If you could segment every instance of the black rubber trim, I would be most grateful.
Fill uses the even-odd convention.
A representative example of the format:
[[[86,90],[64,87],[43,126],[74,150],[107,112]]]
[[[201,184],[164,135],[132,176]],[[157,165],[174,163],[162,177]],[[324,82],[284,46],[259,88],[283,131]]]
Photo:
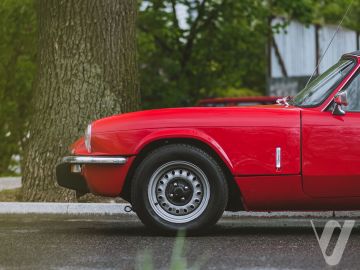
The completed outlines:
[[[71,164],[67,163],[61,163],[56,167],[56,171],[57,183],[62,187],[63,187],[74,190],[81,193],[88,193],[90,192],[85,179],[80,173],[72,173],[71,170]]]

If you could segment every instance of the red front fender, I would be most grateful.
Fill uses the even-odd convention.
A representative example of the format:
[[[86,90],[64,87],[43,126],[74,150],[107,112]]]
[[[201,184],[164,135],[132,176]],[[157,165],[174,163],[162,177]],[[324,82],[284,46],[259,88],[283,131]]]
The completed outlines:
[[[225,152],[215,139],[211,137],[203,132],[197,129],[162,129],[151,133],[142,139],[137,145],[135,149],[136,154],[140,153],[142,149],[148,145],[156,141],[164,140],[169,139],[192,139],[200,141],[204,143],[214,150],[223,161],[227,165],[231,172],[233,172],[233,166],[229,158]]]

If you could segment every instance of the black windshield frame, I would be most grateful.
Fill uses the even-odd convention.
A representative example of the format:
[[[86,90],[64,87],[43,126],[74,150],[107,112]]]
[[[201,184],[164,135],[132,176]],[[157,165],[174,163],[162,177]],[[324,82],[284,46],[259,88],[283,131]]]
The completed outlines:
[[[312,108],[317,107],[324,103],[327,99],[333,92],[344,80],[354,69],[356,66],[356,60],[352,57],[346,56],[348,57],[343,57],[334,65],[328,69],[316,79],[305,88],[300,91],[291,101],[291,105],[302,108]],[[341,61],[349,61],[349,64],[343,67],[343,69],[349,68],[349,69],[346,73],[342,74],[340,78],[327,90],[325,92],[321,100],[315,104],[303,105],[301,103],[297,103],[296,101],[296,97],[297,97],[304,91],[309,91],[312,87],[317,86],[312,84],[316,81],[316,80],[320,78],[331,69],[335,67],[337,64],[339,68],[340,67],[340,65]],[[326,78],[325,76],[323,79],[318,82],[325,80]]]

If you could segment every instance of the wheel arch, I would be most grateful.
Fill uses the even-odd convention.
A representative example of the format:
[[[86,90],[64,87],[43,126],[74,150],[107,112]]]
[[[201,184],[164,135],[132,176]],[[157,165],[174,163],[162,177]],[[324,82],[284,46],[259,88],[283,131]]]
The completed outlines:
[[[233,165],[226,153],[216,140],[202,131],[195,129],[166,129],[151,133],[142,140],[140,142],[135,149],[135,152],[137,155],[144,152],[147,148],[155,143],[163,141],[173,141],[180,140],[185,141],[192,142],[201,146],[205,146],[209,148],[218,155],[230,171],[233,174]]]
[[[188,134],[173,136],[174,132],[173,130],[171,136],[152,136],[152,137],[142,141],[137,149],[137,155],[130,169],[126,178],[124,187],[121,196],[128,201],[131,202],[131,182],[135,171],[144,158],[154,150],[160,147],[171,144],[186,144],[194,146],[204,151],[215,159],[223,170],[224,174],[225,174],[229,189],[229,201],[226,210],[234,211],[243,210],[244,208],[242,200],[241,192],[234,179],[233,173],[232,169],[233,169],[232,165],[226,154],[215,141],[209,142],[209,138],[189,136]]]

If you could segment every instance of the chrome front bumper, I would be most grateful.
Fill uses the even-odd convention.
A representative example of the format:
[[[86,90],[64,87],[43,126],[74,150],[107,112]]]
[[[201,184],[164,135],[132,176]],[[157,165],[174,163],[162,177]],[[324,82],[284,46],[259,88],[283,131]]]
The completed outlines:
[[[97,156],[67,156],[62,159],[62,163],[75,164],[115,164],[122,165],[126,164],[127,160],[127,158],[123,157],[117,157]]]
[[[80,194],[84,194],[89,192],[89,190],[85,179],[81,172],[82,172],[82,165],[90,164],[99,165],[124,165],[127,161],[127,157],[120,157],[98,156],[67,156],[63,158],[61,163],[56,167],[56,171],[57,181],[60,186],[70,189],[76,190]]]

